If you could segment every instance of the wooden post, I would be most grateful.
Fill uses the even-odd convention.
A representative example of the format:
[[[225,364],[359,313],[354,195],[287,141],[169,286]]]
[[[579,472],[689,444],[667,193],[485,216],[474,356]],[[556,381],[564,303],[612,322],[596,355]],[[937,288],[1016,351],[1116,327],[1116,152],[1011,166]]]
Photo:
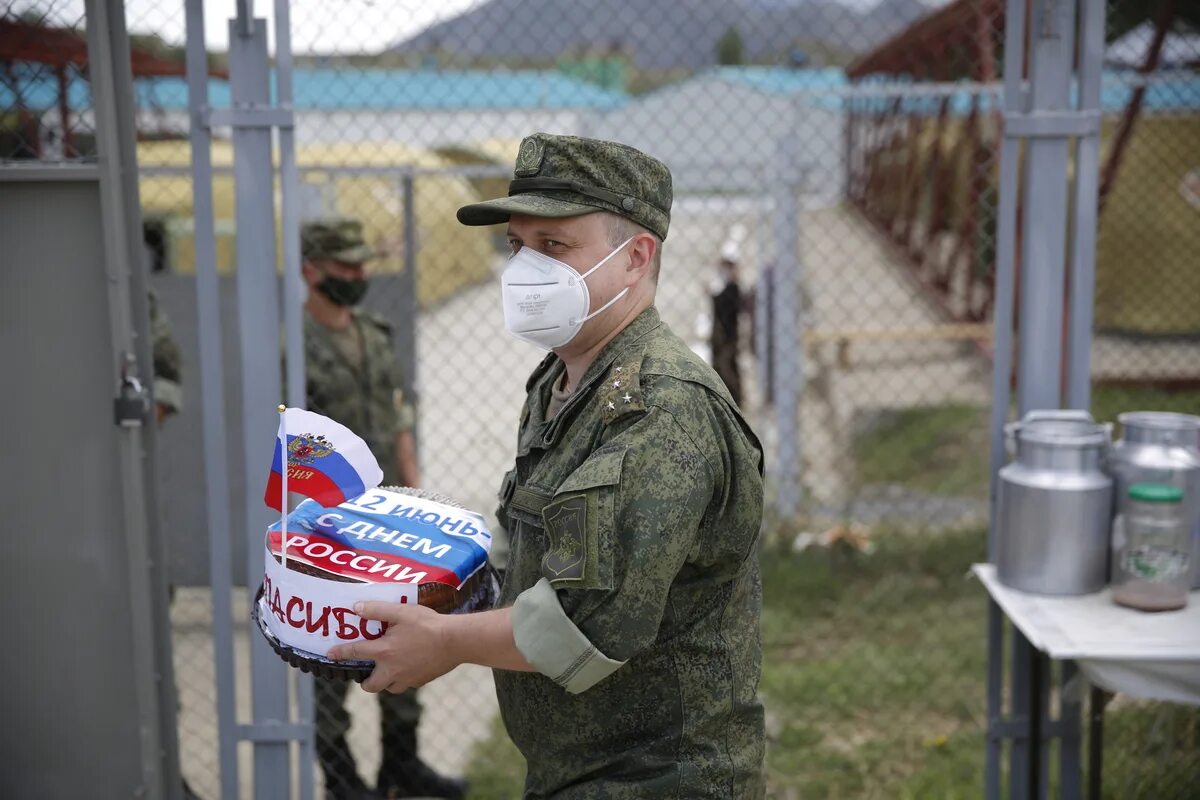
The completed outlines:
[[[1099,190],[1099,211],[1103,212],[1106,199],[1115,181],[1144,100],[1146,86],[1144,82],[1136,86],[1125,109],[1108,158],[1105,164]],[[1146,77],[1157,69],[1166,35],[1175,16],[1175,0],[1162,0],[1156,22],[1155,32],[1138,75]]]
[[[72,141],[69,102],[69,84],[66,72],[66,65],[59,63],[54,70],[57,81],[58,97],[58,108],[62,133],[63,158],[70,158],[76,155],[75,148]]]

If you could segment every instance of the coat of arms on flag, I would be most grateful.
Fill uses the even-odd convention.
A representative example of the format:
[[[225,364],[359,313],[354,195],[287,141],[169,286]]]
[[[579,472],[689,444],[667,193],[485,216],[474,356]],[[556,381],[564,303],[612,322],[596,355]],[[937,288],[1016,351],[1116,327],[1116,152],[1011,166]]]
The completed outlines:
[[[324,436],[309,434],[302,434],[291,439],[288,446],[289,454],[289,465],[296,463],[301,464],[309,464],[316,460],[333,453],[336,448]]]
[[[325,507],[336,506],[379,485],[383,476],[377,462],[364,441],[346,427],[324,416],[301,409],[287,407],[281,415],[279,432],[264,498],[266,505],[282,512],[284,453],[286,446],[287,490],[311,498]],[[287,433],[296,430],[307,432],[296,434]]]

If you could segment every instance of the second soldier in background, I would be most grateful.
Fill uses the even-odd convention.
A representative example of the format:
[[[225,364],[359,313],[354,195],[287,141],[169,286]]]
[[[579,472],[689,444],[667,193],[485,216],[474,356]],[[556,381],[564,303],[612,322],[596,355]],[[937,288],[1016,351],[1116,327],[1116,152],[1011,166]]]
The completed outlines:
[[[304,324],[307,407],[344,425],[366,441],[384,473],[383,485],[420,485],[413,434],[414,410],[404,399],[398,363],[393,349],[391,327],[383,318],[356,308],[368,289],[364,263],[377,255],[365,242],[361,222],[349,219],[327,219],[308,222],[302,226],[303,277],[308,288]],[[329,797],[341,799],[383,797],[463,797],[464,783],[437,774],[417,756],[417,728],[421,711],[415,691],[380,695],[382,759],[375,792],[368,789],[360,776],[346,738],[351,719],[344,705],[349,683],[315,679],[317,750]]]

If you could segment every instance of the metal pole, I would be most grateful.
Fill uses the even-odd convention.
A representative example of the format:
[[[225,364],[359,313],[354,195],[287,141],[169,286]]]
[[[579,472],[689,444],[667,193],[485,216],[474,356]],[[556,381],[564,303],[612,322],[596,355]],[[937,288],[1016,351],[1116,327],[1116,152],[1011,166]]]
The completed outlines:
[[[1035,409],[1058,409],[1061,404],[1062,349],[1067,221],[1067,174],[1070,146],[1065,136],[1032,137],[1027,145],[1024,216],[1022,241],[1018,381],[1019,413]],[[1034,0],[1030,48],[1030,97],[1032,113],[1069,111],[1074,45],[1074,0]]]
[[[774,179],[776,262],[774,272],[772,325],[775,392],[775,410],[777,418],[777,464],[774,469],[778,487],[777,506],[779,515],[785,519],[797,516],[800,505],[800,456],[798,422],[798,406],[803,369],[804,352],[800,334],[800,310],[799,293],[801,266],[799,251],[799,210],[796,196],[800,186],[793,141],[784,136],[777,142],[776,157],[777,173]]]
[[[403,269],[399,277],[400,294],[398,307],[399,321],[397,328],[398,339],[397,348],[402,374],[408,383],[407,388],[411,394],[408,402],[415,404],[419,396],[419,367],[416,350],[418,304],[417,299],[417,231],[415,201],[415,175],[407,169],[401,178],[402,205]],[[414,431],[414,438],[420,453],[419,431]]]
[[[278,287],[277,289],[271,127],[238,125],[233,128],[235,190],[238,324],[241,357],[243,438],[242,455],[247,481],[261,480],[269,472],[269,448],[279,422],[274,408],[280,400]],[[265,109],[271,101],[265,21],[256,19],[251,26],[241,18],[229,21],[231,92],[235,111]],[[287,669],[260,636],[251,636],[251,698],[255,726],[288,725]],[[257,739],[254,748],[254,798],[290,797],[289,742],[282,736],[274,739]],[[265,568],[261,534],[272,520],[256,491],[247,491],[243,519],[246,531],[248,584],[252,587]],[[247,6],[239,2],[239,12]]]
[[[288,406],[306,408],[305,365],[303,334],[303,314],[304,288],[301,278],[299,179],[295,156],[295,129],[292,124],[279,127],[279,162],[281,193],[282,299],[285,337],[285,397]],[[296,721],[308,732],[299,742],[300,751],[299,788],[300,800],[311,800],[314,792],[314,775],[312,766],[315,762],[314,711],[314,689],[312,675],[298,672],[291,676],[295,679],[297,710]],[[290,34],[290,3],[286,0],[275,0],[275,48],[277,107],[293,111],[293,61]]]
[[[1082,691],[1077,692],[1080,699],[1069,699],[1078,690],[1068,685],[1073,682],[1081,682],[1085,679],[1080,674],[1075,661],[1065,661],[1061,665],[1060,704],[1061,730],[1059,752],[1060,797],[1064,800],[1078,800],[1081,796],[1081,722],[1082,710],[1081,705]]]
[[[1087,800],[1101,800],[1103,761],[1103,730],[1104,712],[1107,701],[1106,692],[1098,687],[1091,687],[1089,703],[1089,740],[1088,745],[1089,755]]]
[[[1072,234],[1067,352],[1067,407],[1081,409],[1090,408],[1090,360],[1094,311],[1095,260],[1099,195],[1099,129],[1077,139],[1073,204]],[[1103,0],[1081,0],[1078,56],[1079,87],[1079,112],[1100,115],[1101,75],[1104,53],[1105,7]],[[1077,669],[1073,662],[1062,665],[1061,715],[1062,729],[1059,752],[1061,796],[1067,800],[1081,797],[1081,702],[1068,700],[1067,682],[1076,675]]]
[[[1098,224],[1099,130],[1092,134],[1079,137],[1076,153],[1073,204],[1071,266],[1068,339],[1067,406],[1085,410],[1090,407],[1090,357],[1094,307],[1096,236]],[[1080,4],[1079,82],[1080,112],[1100,114],[1101,74],[1104,52],[1105,8],[1103,0],[1083,0]]]
[[[990,494],[988,552],[989,561],[994,562],[996,557],[995,522],[997,475],[1007,456],[1003,429],[1008,419],[1013,355],[1017,212],[1019,191],[1019,142],[1005,135],[1001,146],[996,238],[995,292],[993,308],[994,326],[993,380],[991,426]],[[1003,620],[998,604],[988,600],[988,638],[987,715],[989,730],[986,747],[985,778],[985,797],[989,800],[999,800],[1002,780],[1001,770],[1002,738],[999,732],[1002,723],[1003,646]],[[1025,0],[1008,0],[1006,15],[1004,80],[1005,86],[1003,100],[1005,114],[1022,110],[1022,61],[1025,37]]]
[[[130,238],[129,214],[137,215],[136,188],[128,190],[128,174],[136,170],[131,149],[122,146],[122,139],[135,137],[128,118],[119,113],[131,105],[132,78],[122,84],[115,69],[119,59],[128,65],[129,54],[122,27],[112,19],[123,15],[123,7],[114,0],[86,0],[85,11],[89,74],[94,102],[99,174],[99,195],[104,234],[104,262],[106,269],[111,345],[114,361],[112,368],[114,396],[127,358],[132,358],[135,348],[129,265],[140,256],[140,239],[136,256]],[[139,741],[134,745],[138,750],[143,795],[153,800],[162,797],[165,788],[160,749],[162,742],[160,707],[163,697],[156,657],[154,608],[149,517],[146,503],[143,455],[146,445],[141,424],[122,426],[117,457],[121,472],[124,539],[131,613],[129,667],[135,678]]]
[[[205,119],[208,107],[207,78],[208,65],[204,31],[203,0],[186,0],[186,59],[189,103],[197,314],[206,509],[209,531],[210,576],[214,634],[214,662],[221,798],[238,797],[237,741],[231,596],[232,590],[232,528],[229,509],[230,495],[227,474],[226,426],[221,338],[221,320],[215,244],[211,152],[211,134]]]
[[[170,622],[170,593],[168,573],[168,543],[164,531],[158,496],[157,426],[151,424],[141,427],[142,490],[148,515],[149,533],[146,540],[147,566],[150,572],[154,631],[156,688],[158,693],[159,721],[157,748],[160,754],[164,796],[174,798],[181,795],[183,786],[180,770],[177,716],[177,693]],[[137,357],[143,376],[153,376],[153,344],[148,325],[149,288],[148,279],[149,267],[144,258],[137,164],[134,88],[124,7],[122,3],[109,0],[107,16],[112,55],[112,105],[122,129],[116,144],[122,166],[121,179],[125,210],[124,221],[129,253],[129,296],[134,313]]]

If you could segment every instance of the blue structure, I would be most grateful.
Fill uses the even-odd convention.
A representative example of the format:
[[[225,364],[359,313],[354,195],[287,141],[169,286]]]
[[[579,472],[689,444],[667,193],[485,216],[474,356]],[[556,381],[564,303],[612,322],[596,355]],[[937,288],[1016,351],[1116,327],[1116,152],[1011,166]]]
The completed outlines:
[[[472,71],[300,68],[294,71],[294,107],[300,110],[377,109],[461,110],[466,109],[583,109],[605,110],[622,106],[628,101],[628,95],[552,71]],[[135,101],[140,108],[183,110],[187,108],[187,83],[181,76],[135,79]],[[53,74],[35,65],[17,65],[16,75],[25,108],[47,110],[57,105],[58,87]],[[68,92],[69,106],[75,110],[90,107],[90,88],[86,80],[76,72],[70,76]],[[209,78],[209,99],[212,107],[227,107],[230,103],[229,84],[222,79]],[[15,107],[17,98],[10,87],[0,83],[0,106]]]

